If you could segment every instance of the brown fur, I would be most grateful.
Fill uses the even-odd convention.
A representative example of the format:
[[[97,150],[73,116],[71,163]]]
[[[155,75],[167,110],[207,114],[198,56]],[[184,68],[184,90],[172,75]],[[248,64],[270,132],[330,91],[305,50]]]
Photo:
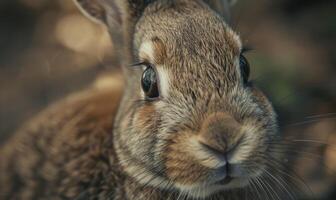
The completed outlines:
[[[254,194],[256,188],[251,188],[251,183],[265,175],[265,170],[271,173],[267,160],[280,157],[269,150],[278,139],[276,115],[270,103],[260,90],[252,86],[244,86],[238,62],[243,47],[237,34],[231,29],[220,11],[227,10],[226,1],[214,0],[168,0],[146,1],[124,0],[104,0],[88,1],[76,0],[85,12],[96,20],[108,26],[122,62],[126,87],[121,98],[121,90],[109,86],[102,89],[90,89],[53,106],[23,127],[15,137],[1,149],[0,180],[0,193],[4,199],[126,199],[148,200],[191,198],[202,199],[242,199],[248,194]],[[149,61],[161,76],[159,81],[162,94],[157,100],[151,101],[145,99],[139,83],[144,69],[126,67],[132,63],[141,61]],[[228,184],[223,185],[216,180],[225,171],[235,178]],[[150,42],[153,55],[140,49],[145,42]],[[216,9],[215,5],[219,5],[226,9]],[[223,166],[223,159],[231,164]]]
[[[113,120],[120,96],[120,88],[115,89],[111,88],[101,90],[93,88],[72,96],[52,106],[27,123],[0,151],[1,158],[0,171],[0,195],[1,199],[75,199],[81,194],[89,199],[98,197],[91,195],[99,191],[101,198],[107,198],[110,193],[115,190],[116,185],[116,181],[120,181],[122,173],[118,173],[119,168],[113,151],[112,134]],[[105,186],[99,189],[100,184]]]

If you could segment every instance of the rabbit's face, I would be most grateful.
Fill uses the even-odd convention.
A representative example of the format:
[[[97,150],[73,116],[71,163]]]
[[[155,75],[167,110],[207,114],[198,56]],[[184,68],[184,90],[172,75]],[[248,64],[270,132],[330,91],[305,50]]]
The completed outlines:
[[[115,142],[118,155],[125,171],[138,182],[162,188],[174,188],[195,197],[206,197],[219,191],[248,186],[249,180],[266,173],[268,160],[275,156],[268,150],[277,137],[277,127],[276,116],[271,105],[263,93],[248,82],[249,66],[242,54],[243,48],[239,37],[228,26],[222,18],[209,9],[206,5],[198,3],[190,3],[177,6],[157,7],[148,7],[136,25],[134,38],[135,58],[138,62],[131,70],[128,77],[128,84],[119,114],[119,119],[116,125],[116,138]]]

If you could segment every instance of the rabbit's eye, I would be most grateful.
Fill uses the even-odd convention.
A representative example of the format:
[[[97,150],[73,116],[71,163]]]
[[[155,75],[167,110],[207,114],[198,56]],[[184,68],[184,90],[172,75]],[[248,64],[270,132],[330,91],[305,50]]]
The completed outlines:
[[[240,55],[240,65],[241,73],[243,78],[244,84],[247,84],[249,80],[250,70],[250,66],[246,58],[242,55]]]
[[[142,88],[145,94],[148,99],[153,99],[159,97],[158,84],[156,72],[151,66],[148,66],[145,70],[142,76],[141,85],[142,83]]]

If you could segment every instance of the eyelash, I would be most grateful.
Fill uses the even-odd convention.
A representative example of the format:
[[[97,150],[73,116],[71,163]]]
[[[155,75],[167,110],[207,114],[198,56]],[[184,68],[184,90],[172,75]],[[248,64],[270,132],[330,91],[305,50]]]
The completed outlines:
[[[247,45],[248,46],[243,46],[241,50],[241,54],[243,54],[254,50],[252,47]]]
[[[152,65],[146,61],[140,61],[142,62],[137,62],[130,65],[132,67],[148,66]]]

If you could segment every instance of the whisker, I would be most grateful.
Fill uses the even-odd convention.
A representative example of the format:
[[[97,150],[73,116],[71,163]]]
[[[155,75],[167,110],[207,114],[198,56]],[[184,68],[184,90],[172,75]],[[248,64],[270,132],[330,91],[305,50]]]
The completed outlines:
[[[336,118],[336,117],[328,117],[321,119],[317,119],[313,118],[305,121],[300,122],[296,122],[283,126],[285,128],[293,127],[309,124],[319,122],[322,120],[335,120]]]
[[[320,114],[308,116],[304,117],[310,119],[318,118],[331,117],[336,116],[336,112],[333,112],[331,113]]]
[[[315,159],[313,158],[312,157],[313,157],[317,158],[316,159],[323,160],[323,157],[319,155],[312,154],[308,152],[292,151],[288,150],[290,151],[283,150],[285,151],[278,151],[274,150],[270,152],[279,153],[289,152],[294,153],[301,154],[302,158],[300,159],[307,159],[305,160],[315,161]],[[321,162],[320,164],[322,164],[324,168],[328,171],[329,171],[330,174],[335,174],[336,172],[336,171],[333,170],[328,166],[326,164]],[[293,154],[287,156],[291,157],[297,157],[297,155]],[[308,156],[313,156],[311,157],[310,157]]]
[[[293,195],[287,188],[289,186],[284,182],[279,180],[283,180],[279,178],[278,179],[270,173],[269,173],[267,169],[262,169],[265,173],[269,175],[270,179],[271,178],[279,184],[286,192],[290,197],[291,199],[295,200],[294,196]]]
[[[312,140],[306,139],[308,140],[301,139],[303,140],[297,139],[283,139],[283,141],[266,142],[265,144],[271,145],[275,145],[279,147],[284,146],[282,147],[295,148],[303,148],[307,149],[310,148],[326,147],[329,149],[336,151],[336,145],[330,143],[324,142],[320,140]],[[301,146],[303,145],[312,145],[310,146]]]
[[[301,154],[305,154],[305,156],[311,156],[319,159],[323,159],[323,157],[322,156],[318,154],[305,151],[301,150],[300,151],[298,150],[286,149],[282,147],[277,147],[275,146],[271,148],[270,147],[269,151],[279,153],[279,152],[282,153],[288,152],[293,153]],[[292,156],[298,156],[296,155],[292,154],[294,155]]]
[[[265,184],[269,187],[272,192],[276,197],[277,199],[281,200],[281,198],[279,197],[277,193],[270,184],[266,181],[265,180]],[[273,196],[273,195],[272,194],[272,196]],[[274,197],[274,199],[275,199],[275,198]]]
[[[268,199],[273,199],[268,197],[272,196],[271,195],[270,192],[269,192],[267,187],[264,188],[264,184],[262,184],[262,183],[258,177],[255,178],[256,183],[260,184],[259,185],[261,189],[262,188],[263,193],[267,196]]]
[[[286,163],[281,163],[280,161],[273,157],[270,157],[273,159],[266,158],[268,161],[267,166],[270,167],[275,170],[279,173],[284,175],[285,176],[286,176],[292,180],[298,182],[296,183],[302,184],[304,185],[307,190],[308,188],[309,193],[313,196],[314,196],[314,193],[313,192],[306,182],[292,169],[286,166]],[[287,171],[288,170],[292,173],[290,174],[285,171],[280,169],[281,168],[285,168],[285,166]],[[297,187],[298,190],[300,190],[300,187]],[[290,175],[293,174],[294,176]]]
[[[257,199],[263,199],[260,195],[259,190],[256,184],[253,179],[249,179],[251,180],[248,180],[250,184],[255,190],[256,193],[258,197]]]

